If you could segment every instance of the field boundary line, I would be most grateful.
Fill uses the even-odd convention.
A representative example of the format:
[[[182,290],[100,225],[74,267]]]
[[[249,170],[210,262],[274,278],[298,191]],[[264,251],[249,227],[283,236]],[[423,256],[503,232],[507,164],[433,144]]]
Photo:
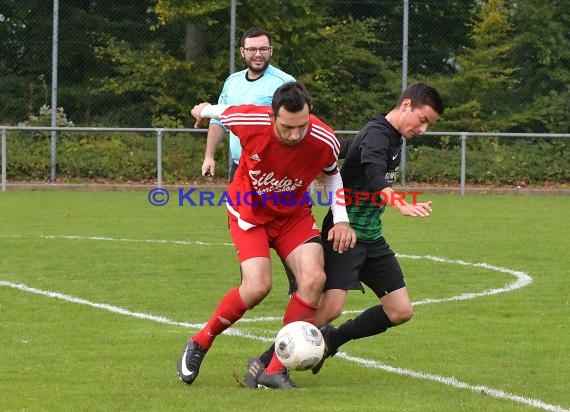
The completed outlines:
[[[112,241],[128,243],[130,242],[135,243],[149,243],[168,244],[187,245],[210,246],[233,246],[233,244],[228,242],[206,242],[198,240],[193,241],[175,240],[153,239],[142,239],[122,238],[118,238],[102,236],[90,236],[68,235],[40,235],[36,236],[14,235],[0,235],[1,238],[22,239],[36,237],[41,239],[62,240],[78,240],[101,241]]]
[[[412,306],[465,300],[505,293],[525,287],[532,283],[532,278],[526,272],[507,268],[486,263],[473,263],[458,259],[449,259],[441,257],[429,255],[412,255],[396,253],[397,257],[406,259],[417,260],[427,260],[439,263],[453,264],[462,266],[475,267],[512,275],[517,279],[513,282],[509,283],[502,287],[489,289],[479,292],[470,292],[446,298],[428,298],[418,301],[412,302]],[[221,242],[206,242],[199,240],[188,241],[180,240],[149,239],[116,238],[105,236],[54,235],[41,235],[37,236],[42,239],[59,240],[117,241],[122,242],[170,244],[200,246],[233,246],[233,243]],[[10,235],[6,236],[0,235],[0,237],[16,239],[23,239],[29,237],[22,235]],[[344,310],[342,314],[351,314],[360,313],[362,310]],[[282,318],[265,317],[260,320],[276,320]],[[243,321],[249,322],[257,320],[246,317]]]
[[[104,310],[113,313],[131,317],[143,320],[149,320],[158,323],[200,330],[205,324],[203,323],[192,323],[175,321],[163,316],[153,315],[148,313],[132,311],[118,306],[102,303],[93,302],[82,298],[57,292],[37,288],[21,283],[17,283],[5,280],[0,280],[0,287],[7,287],[25,292],[61,300],[67,302],[91,307]],[[274,339],[266,338],[260,338],[259,336],[253,335],[237,330],[227,329],[224,334],[270,342]]]
[[[465,389],[502,400],[506,400],[553,412],[570,412],[558,405],[552,405],[540,400],[509,393],[482,385],[473,385],[460,381],[454,377],[449,377],[421,372],[417,372],[409,369],[394,367],[372,360],[351,356],[343,352],[338,352],[338,357],[363,366],[383,370],[387,372],[443,384],[454,388]],[[44,290],[26,285],[22,283],[16,283],[0,279],[0,286],[8,287],[22,291],[57,299],[76,304],[85,305],[115,313],[140,319],[153,321],[158,323],[191,328],[200,328],[204,325],[174,321],[163,316],[159,316],[141,312],[133,312],[127,309],[112,305],[93,302],[77,297],[56,292]],[[271,342],[272,338],[266,338],[250,334],[242,331],[237,328],[230,328],[223,333],[225,334],[267,342]]]
[[[557,405],[551,405],[540,400],[509,393],[482,385],[473,385],[459,380],[454,377],[449,377],[422,372],[418,372],[408,369],[395,367],[375,361],[348,355],[340,351],[335,355],[344,359],[358,364],[365,367],[379,369],[400,375],[407,376],[419,379],[427,380],[460,389],[466,389],[477,393],[481,393],[502,400],[507,400],[545,410],[555,412],[568,412],[569,410]]]

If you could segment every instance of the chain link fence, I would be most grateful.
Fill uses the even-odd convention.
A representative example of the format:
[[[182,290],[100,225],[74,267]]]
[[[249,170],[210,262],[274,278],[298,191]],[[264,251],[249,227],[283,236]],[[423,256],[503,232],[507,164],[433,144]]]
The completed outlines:
[[[568,2],[522,0],[513,4],[506,1],[396,0],[324,1],[304,2],[292,0],[283,2],[239,1],[197,1],[87,0],[68,2],[37,0],[1,0],[0,5],[0,77],[3,96],[0,106],[0,123],[15,124],[38,115],[41,106],[50,106],[56,93],[58,107],[62,107],[68,119],[78,126],[121,126],[136,127],[190,125],[188,109],[197,101],[217,98],[223,82],[230,71],[244,67],[239,51],[239,38],[249,27],[262,26],[272,34],[275,49],[273,63],[306,83],[314,95],[318,113],[340,129],[358,129],[371,111],[387,110],[407,81],[423,80],[433,83],[445,94],[448,111],[440,129],[458,131],[568,132],[567,109],[551,110],[551,117],[563,121],[558,130],[546,120],[540,121],[541,111],[528,118],[528,111],[548,101],[568,103],[569,57],[568,6]],[[58,29],[54,40],[54,7],[57,3]],[[57,67],[57,83],[53,91],[52,72]]]
[[[190,108],[198,101],[215,101],[228,74],[245,66],[239,54],[239,38],[250,27],[259,26],[271,32],[274,49],[273,64],[305,83],[314,96],[314,112],[338,130],[358,130],[374,112],[388,112],[404,85],[420,79],[440,89],[447,106],[445,114],[431,130],[441,132],[569,133],[570,127],[570,31],[570,3],[554,1],[448,0],[351,0],[283,1],[232,0],[184,1],[162,0],[85,0],[70,2],[38,0],[0,0],[0,125],[103,127],[149,127],[178,128],[191,127]],[[446,137],[409,143],[436,148],[459,147],[459,140]],[[59,112],[49,110],[55,104]],[[563,160],[568,157],[565,145]]]

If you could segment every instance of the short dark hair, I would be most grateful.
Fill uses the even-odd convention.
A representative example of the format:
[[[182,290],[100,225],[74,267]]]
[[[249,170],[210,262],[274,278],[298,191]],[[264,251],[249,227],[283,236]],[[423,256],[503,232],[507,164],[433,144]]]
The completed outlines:
[[[288,82],[279,87],[273,94],[272,103],[272,108],[274,116],[278,116],[278,112],[281,107],[285,108],[288,112],[296,113],[302,111],[306,103],[309,108],[309,112],[311,111],[312,97],[302,84],[298,82]]]
[[[436,89],[424,83],[418,82],[407,87],[401,94],[397,104],[399,105],[406,99],[410,99],[412,103],[413,108],[426,106],[429,106],[440,115],[442,115],[445,109],[443,101]]]
[[[268,32],[260,28],[255,27],[246,31],[242,37],[240,42],[240,46],[244,48],[246,38],[254,38],[264,36],[268,37],[269,45],[271,47],[272,43],[271,37]]]

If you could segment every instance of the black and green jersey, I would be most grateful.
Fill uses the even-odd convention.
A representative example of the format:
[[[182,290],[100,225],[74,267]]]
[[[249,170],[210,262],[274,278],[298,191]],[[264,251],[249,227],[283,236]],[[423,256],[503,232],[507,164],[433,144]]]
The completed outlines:
[[[355,231],[359,241],[373,241],[382,237],[382,224],[381,217],[390,199],[381,198],[380,191],[392,185],[396,178],[399,169],[402,145],[402,138],[400,134],[381,114],[376,114],[348,144],[344,162],[341,171],[345,192],[344,197],[351,226]],[[332,214],[330,210],[323,222],[323,233],[327,233],[332,225]]]

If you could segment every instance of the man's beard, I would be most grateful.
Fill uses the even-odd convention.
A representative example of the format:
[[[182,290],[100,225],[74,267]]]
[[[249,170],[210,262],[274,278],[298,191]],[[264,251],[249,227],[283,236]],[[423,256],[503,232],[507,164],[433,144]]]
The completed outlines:
[[[264,62],[263,66],[260,68],[254,67],[251,61],[249,65],[248,66],[249,70],[252,72],[257,74],[262,73],[266,70],[269,64],[269,60],[266,59]]]

